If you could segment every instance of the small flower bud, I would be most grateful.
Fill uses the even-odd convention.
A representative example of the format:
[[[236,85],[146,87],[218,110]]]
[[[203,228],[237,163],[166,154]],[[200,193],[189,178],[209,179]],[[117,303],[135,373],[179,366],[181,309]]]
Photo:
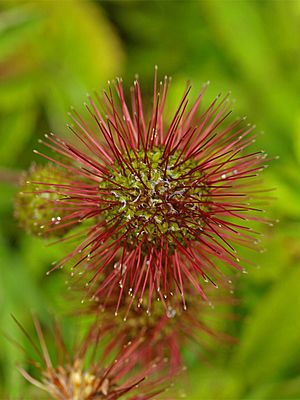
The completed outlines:
[[[22,227],[29,233],[34,235],[46,237],[51,236],[56,236],[60,237],[70,229],[72,225],[66,225],[63,219],[65,213],[60,201],[64,196],[60,192],[60,187],[63,183],[65,178],[65,173],[62,169],[50,164],[41,166],[33,165],[28,172],[24,175],[20,186],[20,190],[17,195],[15,201],[15,215]],[[60,225],[59,229],[56,228]]]

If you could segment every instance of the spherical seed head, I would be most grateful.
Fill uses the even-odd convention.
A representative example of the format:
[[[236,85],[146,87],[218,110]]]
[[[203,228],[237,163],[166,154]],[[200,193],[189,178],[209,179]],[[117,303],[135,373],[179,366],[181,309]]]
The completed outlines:
[[[29,233],[39,236],[56,236],[60,237],[68,231],[67,227],[56,229],[61,223],[64,216],[64,211],[60,206],[60,201],[63,195],[60,192],[58,186],[63,183],[65,176],[65,171],[54,165],[49,164],[42,166],[33,165],[25,176],[24,176],[20,185],[20,190],[17,195],[15,201],[15,215],[22,227]]]
[[[73,259],[75,264],[89,279],[89,290],[95,290],[94,295],[109,295],[113,287],[119,287],[121,297],[126,294],[124,288],[132,287],[130,306],[147,292],[150,300],[157,299],[165,303],[165,296],[180,298],[185,309],[185,287],[192,285],[203,298],[207,298],[204,288],[207,282],[222,283],[227,280],[221,266],[225,264],[242,271],[242,260],[236,255],[239,246],[255,247],[254,233],[247,224],[249,220],[269,222],[256,214],[259,210],[254,205],[260,198],[257,176],[265,163],[265,154],[261,152],[247,153],[246,149],[253,141],[252,126],[245,125],[243,119],[226,122],[230,112],[228,99],[217,97],[206,110],[199,112],[206,85],[194,103],[188,108],[188,96],[190,88],[184,93],[178,108],[169,119],[163,112],[170,84],[167,79],[159,85],[155,75],[152,112],[147,120],[144,113],[139,82],[135,81],[131,94],[131,105],[126,103],[121,80],[116,81],[115,87],[119,102],[117,102],[111,88],[95,101],[91,97],[86,107],[93,121],[86,120],[74,110],[72,114],[74,125],[71,129],[79,143],[68,143],[54,135],[50,137],[48,145],[66,158],[66,162],[58,163],[71,173],[75,172],[87,182],[83,186],[70,181],[62,190],[73,199],[71,205],[65,201],[60,202],[70,217],[79,214],[86,219],[97,217],[92,227],[84,232],[84,239],[71,254],[67,255],[61,264]],[[110,266],[116,255],[120,259],[112,270]],[[102,283],[95,289],[95,282]],[[101,109],[95,104],[100,101]]]
[[[225,291],[212,288],[208,291],[208,296],[214,304],[218,305],[217,309],[212,309],[208,303],[200,300],[188,286],[185,291],[187,310],[183,309],[180,299],[175,298],[170,304],[169,299],[165,299],[165,304],[161,301],[156,303],[152,308],[148,301],[149,293],[145,293],[145,297],[129,309],[132,290],[128,289],[129,297],[123,297],[119,305],[116,315],[114,314],[119,293],[117,289],[111,293],[108,299],[98,298],[86,304],[79,313],[96,315],[103,329],[113,333],[114,337],[122,343],[136,338],[142,332],[152,344],[145,353],[141,355],[140,363],[147,363],[150,355],[154,358],[159,356],[168,358],[170,365],[169,375],[176,373],[183,365],[182,352],[188,341],[192,341],[196,352],[198,344],[199,354],[208,352],[212,354],[219,342],[226,343],[234,342],[233,338],[215,326],[214,322],[216,315],[223,311],[223,318],[228,316],[228,305],[237,303],[235,298],[227,296]],[[226,314],[223,310],[226,305]]]

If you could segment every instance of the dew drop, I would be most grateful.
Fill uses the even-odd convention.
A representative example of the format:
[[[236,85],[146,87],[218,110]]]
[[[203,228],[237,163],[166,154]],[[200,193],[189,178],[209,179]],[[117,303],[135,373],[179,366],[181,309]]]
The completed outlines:
[[[169,319],[170,317],[170,319],[175,317],[176,315],[176,310],[174,309],[170,306],[167,309],[166,314]]]

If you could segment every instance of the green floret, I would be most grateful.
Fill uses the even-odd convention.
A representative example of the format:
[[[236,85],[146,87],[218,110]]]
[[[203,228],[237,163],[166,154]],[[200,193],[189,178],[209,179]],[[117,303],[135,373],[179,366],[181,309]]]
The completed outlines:
[[[112,201],[112,206],[102,214],[108,225],[115,225],[117,218],[119,226],[127,224],[115,234],[119,237],[126,234],[125,240],[128,246],[132,246],[145,239],[144,234],[148,243],[159,245],[162,235],[167,236],[170,248],[175,244],[175,239],[185,246],[186,240],[194,240],[196,231],[200,233],[204,224],[204,213],[207,209],[208,192],[202,171],[197,168],[197,161],[191,159],[183,163],[179,162],[180,152],[176,151],[166,160],[164,156],[164,149],[156,147],[145,154],[144,149],[136,152],[131,150],[126,158],[126,162],[122,166],[116,162],[113,167],[109,169],[111,182],[103,180],[100,186],[101,191],[108,191],[104,199]]]

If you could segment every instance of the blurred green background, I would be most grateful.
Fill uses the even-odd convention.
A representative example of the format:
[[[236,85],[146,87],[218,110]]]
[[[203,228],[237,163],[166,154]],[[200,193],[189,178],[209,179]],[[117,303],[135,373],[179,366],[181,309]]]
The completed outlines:
[[[66,308],[62,302],[66,276],[61,272],[45,276],[50,263],[62,254],[59,246],[48,248],[43,241],[31,237],[22,232],[13,218],[13,200],[20,171],[29,167],[34,158],[32,151],[41,135],[51,130],[63,135],[66,131],[67,114],[70,104],[81,110],[87,92],[105,87],[107,80],[122,75],[127,89],[138,72],[145,93],[151,90],[154,66],[158,65],[161,78],[166,74],[173,76],[171,102],[176,103],[188,79],[193,85],[195,96],[204,81],[211,80],[208,99],[220,92],[226,93],[231,90],[236,100],[234,115],[247,115],[250,122],[256,123],[258,135],[256,146],[263,148],[272,156],[280,155],[280,160],[272,162],[265,175],[266,186],[276,189],[277,200],[271,204],[271,217],[281,221],[273,228],[264,228],[266,253],[246,253],[255,266],[237,280],[236,294],[241,303],[233,310],[237,318],[221,320],[222,329],[233,334],[239,341],[233,346],[215,343],[215,354],[204,363],[187,353],[190,374],[180,384],[188,399],[222,400],[227,399],[300,399],[300,172],[300,1],[112,1],[102,2],[80,1],[53,1],[19,2],[1,0],[0,5],[0,199],[1,226],[0,231],[0,328],[26,347],[24,337],[10,317],[11,312],[33,333],[30,311],[34,311],[43,322],[47,323],[50,313],[58,314]],[[24,363],[25,355],[1,335],[0,340],[0,399],[33,399],[32,390],[16,370],[16,362]]]

